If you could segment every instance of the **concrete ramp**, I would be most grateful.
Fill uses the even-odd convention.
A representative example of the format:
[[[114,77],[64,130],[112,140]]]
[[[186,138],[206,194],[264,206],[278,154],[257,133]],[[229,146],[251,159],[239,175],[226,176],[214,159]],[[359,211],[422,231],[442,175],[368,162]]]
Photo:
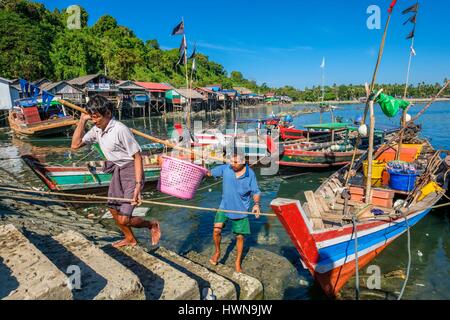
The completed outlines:
[[[253,277],[243,273],[238,273],[231,268],[225,265],[219,263],[217,266],[212,266],[209,262],[208,257],[197,253],[193,251],[191,251],[185,256],[190,260],[207,268],[232,282],[236,287],[238,294],[239,300],[255,300],[262,299],[264,294],[263,287],[262,283],[257,279]]]
[[[121,264],[112,258],[81,235],[73,231],[67,231],[52,238],[57,241],[98,275],[97,279],[92,277],[88,283],[83,283],[83,272],[81,272],[81,291],[86,290],[93,290],[89,287],[95,287],[98,292],[92,299],[99,300],[107,299],[108,300],[138,300],[145,299],[143,287],[136,275]],[[98,286],[98,282],[103,282],[102,286]]]
[[[12,225],[0,225],[0,276],[1,278],[0,299],[11,300],[68,300],[73,298],[72,293],[67,284],[67,276],[62,272],[40,251],[23,235]]]
[[[188,275],[197,281],[202,293],[207,291],[204,289],[210,288],[213,294],[217,300],[237,300],[237,294],[234,285],[230,281],[216,273],[212,272],[206,268],[187,259],[178,255],[177,254],[162,247],[161,247],[156,251],[155,256],[161,260],[165,261],[175,268]],[[206,297],[200,297],[203,299]]]
[[[117,261],[137,275],[144,288],[145,295],[146,299],[153,300],[200,300],[200,292],[196,281],[184,273],[178,270],[167,263],[158,259],[153,255],[147,252],[139,246],[133,247],[126,247],[117,249],[109,245],[102,248],[105,252]]]

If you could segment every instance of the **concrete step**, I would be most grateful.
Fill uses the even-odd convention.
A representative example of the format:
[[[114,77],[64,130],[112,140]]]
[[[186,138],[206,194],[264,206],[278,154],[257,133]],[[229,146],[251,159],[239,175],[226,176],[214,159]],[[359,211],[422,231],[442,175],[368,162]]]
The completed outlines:
[[[209,262],[209,257],[198,253],[193,251],[191,251],[186,254],[187,258],[192,261],[207,268],[208,269],[218,274],[232,282],[236,287],[238,294],[239,300],[255,300],[262,299],[264,294],[263,286],[261,282],[257,279],[246,274],[242,273],[238,273],[233,269],[225,265],[219,263],[217,266],[212,266]]]
[[[0,225],[0,299],[11,300],[42,300],[46,299],[51,300],[67,300],[73,298],[72,293],[67,284],[67,276],[62,272],[41,252],[23,235],[12,225]]]
[[[210,288],[213,294],[217,300],[237,300],[237,295],[235,287],[232,282],[200,265],[193,262],[177,254],[162,247],[161,247],[153,254],[159,259],[166,262],[175,268],[186,274],[197,282],[202,294],[202,299],[205,299],[204,295],[207,291],[206,289]]]
[[[102,248],[107,254],[123,265],[137,275],[143,285],[146,299],[155,300],[200,300],[200,292],[196,281],[165,262],[148,253],[142,248],[138,246],[134,247],[127,247],[118,249],[114,248],[110,245]]]
[[[81,235],[73,231],[68,231],[52,237],[69,252],[73,255],[71,261],[66,260],[66,269],[71,265],[79,268],[81,277],[81,288],[77,290],[79,294],[74,296],[79,299],[87,299],[128,300],[137,300],[145,299],[144,290],[141,283],[136,275],[93,244]]]

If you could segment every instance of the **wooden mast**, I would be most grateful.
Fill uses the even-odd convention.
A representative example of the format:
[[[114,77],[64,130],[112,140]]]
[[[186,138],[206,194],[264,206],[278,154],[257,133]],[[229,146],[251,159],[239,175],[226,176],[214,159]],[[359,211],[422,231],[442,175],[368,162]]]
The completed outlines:
[[[379,50],[376,64],[371,83],[370,87],[370,91],[367,97],[366,107],[365,108],[362,121],[362,124],[365,124],[370,100],[369,96],[370,92],[374,90],[375,85],[379,67],[384,50],[385,42],[387,35],[387,33],[391,18],[393,10],[396,4],[397,0],[393,0],[390,5],[388,12],[389,13],[388,18],[386,22]],[[345,186],[349,186],[348,185],[353,165],[355,163],[356,155],[361,139],[360,135],[358,135],[354,148],[352,160],[347,173],[346,177]]]
[[[374,141],[375,122],[374,109],[374,101],[382,91],[381,88],[374,97],[369,102],[370,127],[369,128],[369,145],[367,157],[368,165],[368,171],[366,179],[366,183],[365,204],[369,204],[372,198],[371,194],[372,188],[372,173],[373,163]]]

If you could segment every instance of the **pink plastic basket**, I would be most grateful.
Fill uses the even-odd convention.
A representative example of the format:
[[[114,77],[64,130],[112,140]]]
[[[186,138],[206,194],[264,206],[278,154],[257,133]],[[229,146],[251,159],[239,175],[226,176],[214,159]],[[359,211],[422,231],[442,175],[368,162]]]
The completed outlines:
[[[158,189],[163,193],[187,200],[194,198],[197,190],[205,174],[207,173],[207,169],[189,162],[168,156],[162,156],[163,162],[158,185]]]

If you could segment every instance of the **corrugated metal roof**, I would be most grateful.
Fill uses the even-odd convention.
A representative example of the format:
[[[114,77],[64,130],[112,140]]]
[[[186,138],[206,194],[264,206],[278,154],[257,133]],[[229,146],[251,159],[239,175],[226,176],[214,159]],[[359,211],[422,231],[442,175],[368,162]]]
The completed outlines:
[[[125,90],[144,90],[146,89],[142,86],[130,80],[119,80],[117,85],[120,89]]]
[[[13,81],[2,77],[0,77],[0,81],[1,80],[8,83],[13,83]]]
[[[192,89],[175,89],[175,91],[177,91],[181,95],[186,98],[195,99],[204,99],[204,98],[201,94],[196,91]]]
[[[196,88],[195,90],[199,90],[205,92],[215,94],[217,94],[217,92],[215,92],[212,90],[208,88],[204,87],[198,87],[200,88]]]
[[[70,86],[81,93],[82,91],[75,87],[71,84],[66,81],[60,81],[58,82],[49,82],[42,84],[39,88],[44,91],[50,91],[56,87],[62,84],[65,84]]]
[[[136,84],[150,91],[157,92],[163,92],[167,91],[171,89],[170,87],[166,85],[161,83],[147,82],[133,82]]]
[[[95,78],[99,76],[101,74],[90,74],[92,75],[88,75],[72,79],[68,81],[69,84],[76,85],[83,85]]]

